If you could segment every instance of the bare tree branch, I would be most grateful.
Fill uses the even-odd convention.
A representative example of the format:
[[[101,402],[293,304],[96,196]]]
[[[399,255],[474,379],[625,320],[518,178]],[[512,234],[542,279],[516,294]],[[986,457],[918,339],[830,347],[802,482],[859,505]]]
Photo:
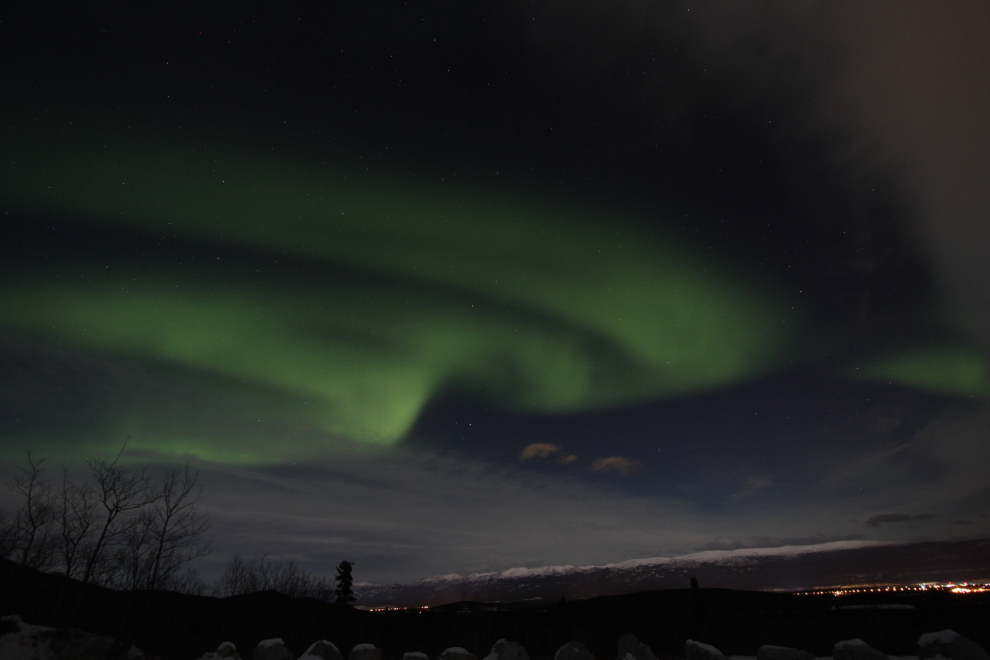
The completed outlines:
[[[112,567],[107,578],[109,585],[116,588],[133,590],[147,587],[148,577],[153,559],[152,555],[154,544],[154,512],[148,509],[142,509],[129,518],[129,523],[120,535],[116,551],[113,556]]]
[[[191,569],[182,570],[189,562],[210,552],[208,513],[198,508],[202,495],[198,472],[188,465],[168,470],[154,483],[148,476],[149,466],[139,469],[120,464],[128,441],[113,458],[91,458],[86,461],[93,480],[77,484],[72,480],[68,464],[62,467],[61,483],[54,486],[45,478],[44,459],[36,459],[31,452],[8,488],[21,497],[22,503],[13,518],[0,511],[0,555],[41,570],[61,572],[67,576],[113,588],[194,590],[201,593],[211,588]],[[252,565],[238,576],[237,592],[251,589],[259,580],[273,588],[296,590],[307,580],[293,563],[286,564],[263,560],[260,572]]]
[[[0,513],[0,558],[9,559],[14,553],[16,549],[17,530],[15,524],[11,521],[8,513],[4,511]]]
[[[272,559],[266,554],[259,560],[244,561],[239,555],[234,555],[225,567],[223,572],[214,584],[212,594],[219,597],[226,597],[271,589],[288,596],[314,598],[328,602],[334,602],[336,582],[331,578],[313,575],[299,568],[293,561],[283,562]]]
[[[145,468],[139,471],[120,466],[119,462],[126,445],[126,440],[120,451],[112,461],[106,458],[87,459],[87,463],[91,470],[96,486],[96,499],[104,510],[103,521],[95,542],[89,553],[82,581],[90,582],[104,557],[106,546],[122,534],[127,533],[128,525],[120,525],[120,515],[146,506],[151,500]]]
[[[161,480],[154,492],[154,498],[151,503],[153,537],[152,563],[147,588],[155,588],[167,583],[183,564],[209,553],[211,549],[210,544],[204,537],[210,526],[207,513],[197,511],[196,507],[202,495],[202,486],[197,487],[200,471],[194,470],[186,463],[181,472],[174,468],[169,470]]]
[[[78,570],[78,560],[87,540],[92,536],[97,520],[97,503],[92,485],[77,486],[69,478],[70,466],[64,465],[61,486],[57,494],[57,503],[56,510],[58,531],[59,552],[65,576],[74,577]]]
[[[25,500],[15,515],[14,524],[14,551],[16,560],[25,565],[42,570],[50,569],[54,560],[51,541],[51,524],[54,519],[54,509],[52,505],[51,484],[43,478],[45,459],[35,459],[31,451],[27,451],[25,465],[20,468],[20,472],[8,486],[10,490],[21,495]]]

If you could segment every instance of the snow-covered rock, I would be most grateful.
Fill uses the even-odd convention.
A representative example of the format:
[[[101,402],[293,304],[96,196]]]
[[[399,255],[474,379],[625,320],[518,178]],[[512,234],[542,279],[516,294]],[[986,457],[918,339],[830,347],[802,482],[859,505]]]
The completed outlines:
[[[327,640],[320,640],[310,645],[302,656],[297,660],[343,660],[342,654],[334,644]]]
[[[951,630],[923,634],[919,639],[919,659],[925,659],[941,657],[951,660],[990,660],[986,651],[976,643]]]
[[[241,660],[239,653],[237,652],[235,644],[229,641],[225,641],[219,645],[215,653],[218,658],[227,658],[233,660]]]
[[[918,643],[919,647],[923,647],[936,644],[950,644],[962,636],[950,629],[940,631],[922,634]]]
[[[840,641],[834,647],[832,653],[833,660],[888,660],[887,655],[880,651],[871,647],[861,640],[862,639],[856,639]]]
[[[686,660],[727,660],[725,655],[718,649],[714,646],[689,639],[685,644],[685,656]]]
[[[594,656],[585,646],[582,642],[576,640],[572,640],[557,650],[554,656],[554,660],[595,660]]]
[[[477,660],[476,655],[469,653],[466,649],[459,647],[449,647],[440,655],[438,660]]]
[[[254,649],[252,653],[252,660],[292,660],[292,652],[284,644],[281,638],[262,640]]]
[[[29,624],[25,622],[17,615],[7,615],[0,618],[0,623],[13,632],[30,635],[34,635],[40,632],[56,630],[54,628]]]
[[[58,629],[32,625],[24,622],[16,614],[2,617],[3,627],[12,631],[0,637],[0,657],[4,660],[152,660],[155,656],[147,655],[134,646],[109,636],[102,636],[84,632],[76,629]]]
[[[349,655],[349,660],[381,660],[381,651],[372,644],[368,643],[362,643],[354,646]]]
[[[759,648],[757,654],[757,660],[815,660],[814,655],[808,652],[792,648],[768,645],[764,645]]]
[[[215,652],[208,652],[196,660],[241,660],[240,654],[236,651],[236,647],[232,642],[226,641],[220,644]]]
[[[514,642],[509,642],[504,639],[500,639],[494,644],[490,653],[484,660],[529,660],[529,656],[524,647]]]
[[[403,660],[428,660],[427,654],[420,652],[406,652],[403,656]]]
[[[633,635],[629,634],[622,637],[618,640],[617,647],[617,660],[657,660],[649,646],[642,643]]]

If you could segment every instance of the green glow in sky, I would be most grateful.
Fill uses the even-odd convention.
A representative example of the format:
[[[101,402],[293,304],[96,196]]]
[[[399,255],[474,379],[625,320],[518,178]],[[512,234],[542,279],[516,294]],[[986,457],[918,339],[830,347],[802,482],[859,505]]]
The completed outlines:
[[[469,303],[452,304],[429,294],[413,294],[398,301],[395,295],[365,289],[312,297],[289,291],[227,291],[184,281],[145,283],[128,290],[95,275],[84,283],[56,288],[30,286],[8,288],[4,304],[9,323],[37,334],[134,357],[164,361],[307,395],[315,405],[313,413],[332,431],[367,441],[395,441],[408,429],[427,400],[440,388],[452,382],[472,387],[515,407],[538,411],[573,409],[656,395],[666,387],[685,387],[684,383],[669,385],[635,365],[621,374],[610,373],[608,355],[598,360],[587,338],[570,331],[471,308]]]
[[[3,198],[26,209],[273,255],[292,255],[357,271],[357,282],[257,283],[232,277],[226,283],[190,277],[143,276],[123,283],[112,268],[85,267],[71,279],[18,279],[0,289],[0,324],[90,349],[182,367],[300,396],[320,428],[361,442],[393,443],[403,437],[430,399],[448,389],[470,390],[511,409],[542,412],[583,410],[705,390],[766,374],[792,359],[802,313],[764,282],[760,287],[693,247],[618,212],[584,210],[572,202],[524,200],[507,193],[395,179],[384,182],[342,174],[321,163],[306,166],[265,156],[131,137],[124,143],[91,136],[88,141],[66,139],[35,150],[21,149],[4,168]],[[879,364],[857,375],[910,383],[971,381],[951,357]],[[388,276],[413,285],[400,289],[380,284]]]
[[[3,324],[94,349],[178,364],[309,395],[327,429],[364,441],[393,442],[402,437],[427,401],[443,388],[465,387],[519,410],[564,411],[619,404],[720,386],[763,373],[783,360],[797,316],[770,292],[760,291],[669,236],[644,233],[625,217],[586,212],[567,204],[525,202],[476,191],[355,180],[322,167],[302,168],[289,164],[154,143],[117,145],[100,140],[21,155],[7,176],[3,197],[44,212],[341,264],[375,276],[398,276],[421,286],[399,293],[370,285],[320,289],[222,286],[197,280],[137,281],[127,288],[99,273],[84,274],[75,283],[22,281],[3,287]]]
[[[917,349],[885,357],[848,370],[848,374],[854,378],[894,382],[937,393],[977,397],[990,397],[990,377],[985,360],[973,350],[958,346]]]

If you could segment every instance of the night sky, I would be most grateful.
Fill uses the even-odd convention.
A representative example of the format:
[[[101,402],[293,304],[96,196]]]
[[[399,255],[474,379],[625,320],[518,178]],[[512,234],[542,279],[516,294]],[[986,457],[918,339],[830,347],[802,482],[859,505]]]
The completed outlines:
[[[0,100],[0,471],[7,475],[27,448],[57,464],[113,452],[129,439],[126,460],[159,468],[189,460],[202,472],[216,549],[199,567],[208,576],[234,553],[290,559],[318,573],[350,558],[358,581],[410,580],[436,574],[558,564],[588,565],[697,551],[849,540],[943,540],[990,536],[990,221],[990,8],[985,3],[709,2],[258,3],[31,5],[2,15]]]

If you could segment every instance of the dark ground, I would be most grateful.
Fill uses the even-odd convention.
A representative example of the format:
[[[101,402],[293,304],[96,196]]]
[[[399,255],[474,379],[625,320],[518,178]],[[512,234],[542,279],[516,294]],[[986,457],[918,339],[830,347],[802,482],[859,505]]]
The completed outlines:
[[[7,561],[0,561],[0,614],[17,614],[31,624],[74,628],[124,639],[167,660],[192,660],[230,639],[245,656],[261,639],[281,637],[297,657],[316,639],[331,639],[346,655],[356,643],[371,642],[383,650],[383,660],[398,660],[404,651],[422,651],[433,657],[449,646],[461,646],[482,658],[500,637],[522,643],[533,660],[548,660],[567,640],[581,639],[600,660],[611,660],[619,636],[630,633],[651,646],[659,657],[683,656],[683,642],[689,637],[714,644],[726,654],[753,655],[761,644],[799,647],[820,656],[830,655],[834,642],[857,637],[892,655],[914,654],[920,633],[950,628],[990,649],[990,593],[917,592],[864,594],[836,597],[712,589],[672,589],[551,604],[507,604],[456,603],[421,612],[380,613],[356,610],[341,612],[327,603],[266,592],[221,599],[158,591],[120,592],[82,584],[67,578],[39,573]],[[838,609],[847,605],[907,603],[915,609]]]

